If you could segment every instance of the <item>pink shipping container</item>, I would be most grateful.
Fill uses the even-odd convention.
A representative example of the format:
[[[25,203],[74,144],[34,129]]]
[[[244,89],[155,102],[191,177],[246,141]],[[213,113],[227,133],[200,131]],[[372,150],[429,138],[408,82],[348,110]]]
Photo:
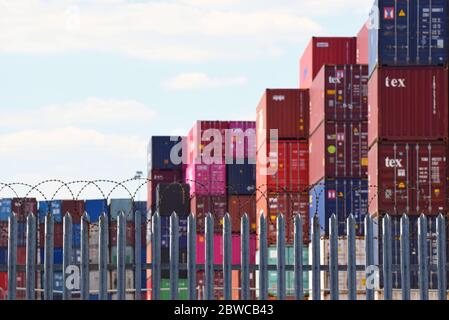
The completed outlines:
[[[312,82],[324,64],[355,64],[357,59],[356,60],[357,39],[354,37],[313,37],[304,52],[300,60],[300,88],[305,89],[310,88]]]
[[[360,64],[368,64],[369,62],[369,32],[368,25],[369,21],[368,21],[366,22],[365,22],[360,30],[357,35],[357,63]]]
[[[378,141],[418,141],[447,140],[448,136],[448,69],[444,67],[384,67],[376,68],[369,81],[369,146]]]
[[[243,139],[239,138],[234,138],[227,144],[228,150],[228,154],[232,155],[233,159],[237,159],[248,158],[254,159],[256,156],[256,121],[233,121],[229,122],[229,126],[230,134],[243,137]]]
[[[232,235],[232,265],[241,265],[241,235]],[[223,235],[214,235],[214,264],[223,264]],[[197,244],[196,248],[197,260],[197,264],[205,264],[205,237],[202,235],[197,235]],[[249,260],[250,264],[255,264],[256,252],[256,244],[257,240],[256,235],[250,235],[250,255]]]
[[[186,167],[185,175],[185,179],[186,183],[190,185],[190,191],[192,196],[220,195],[226,195],[226,165],[215,165],[191,164]]]
[[[310,90],[310,133],[311,135],[323,121],[364,121],[368,120],[368,65],[326,65],[320,70],[312,84]]]
[[[226,132],[229,128],[229,122],[223,121],[196,121],[193,127],[189,132],[187,139],[187,147],[188,151],[187,160],[189,164],[205,164],[203,156],[209,157],[209,154],[204,153],[206,147],[211,143],[213,143],[213,138],[205,137],[205,132],[209,130],[217,130],[221,137],[221,157],[217,156],[219,161],[219,164],[223,164],[225,160],[225,155],[226,151],[225,147],[226,143]],[[213,158],[216,154],[215,148],[211,155]]]
[[[309,180],[311,184],[316,184],[324,178],[359,178],[366,179],[368,174],[368,122],[338,122],[332,121],[322,123],[309,139],[309,156],[311,160],[309,167]]]

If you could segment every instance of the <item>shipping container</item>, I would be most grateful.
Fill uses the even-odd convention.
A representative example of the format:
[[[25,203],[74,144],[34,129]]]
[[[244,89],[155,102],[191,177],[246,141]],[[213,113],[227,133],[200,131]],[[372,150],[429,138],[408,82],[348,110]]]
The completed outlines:
[[[39,220],[40,224],[45,222],[45,218],[49,212],[50,213],[54,216],[53,217],[55,223],[62,223],[62,219],[63,215],[62,210],[62,201],[58,200],[54,200],[50,201],[39,201]]]
[[[130,246],[134,246],[135,244],[135,224],[133,223],[128,223],[130,222],[126,223],[126,245]],[[114,221],[109,223],[109,245],[116,246],[117,244],[117,226],[118,226],[117,222],[114,222]],[[141,243],[146,243],[146,234],[142,234],[141,241],[145,241]]]
[[[29,213],[37,214],[38,210],[37,207],[37,203],[36,199],[32,198],[13,198],[12,201],[12,208],[13,212],[17,215],[17,220],[20,222],[26,222],[27,217]]]
[[[276,143],[268,145],[263,145],[262,149],[258,149],[258,162],[261,159],[259,153],[267,156],[268,163],[257,162],[256,170],[256,184],[258,193],[282,193],[291,192],[295,193],[308,191],[309,181],[309,146],[307,141],[291,141],[281,140]]]
[[[306,89],[310,88],[312,82],[324,64],[356,64],[357,38],[353,37],[313,37],[304,52],[300,60],[300,88]]]
[[[376,0],[370,14],[370,22],[372,26],[369,30],[369,54],[370,74],[375,70],[376,66],[393,65],[445,65],[448,61],[449,20],[448,11],[448,2],[444,0],[399,1],[391,0]]]
[[[191,198],[191,205],[192,213],[196,219],[196,229],[197,233],[204,234],[205,230],[205,219],[207,214],[211,213],[214,219],[214,232],[221,234],[223,227],[222,223],[223,218],[227,212],[227,196],[196,196]]]
[[[170,252],[169,248],[161,248],[161,263],[162,267],[161,272],[161,278],[166,279],[170,278],[170,272],[169,268],[170,262]],[[187,248],[183,249],[179,249],[179,265],[185,265],[187,264],[188,254]],[[181,278],[187,278],[187,270],[179,270],[178,277]],[[163,267],[165,264],[165,268]]]
[[[113,221],[117,221],[117,218],[119,214],[123,212],[125,214],[127,222],[128,221],[133,221],[134,219],[133,204],[133,200],[131,199],[111,199],[110,202],[110,212],[111,220]]]
[[[447,212],[448,208],[447,199],[448,195],[447,184],[447,159],[448,151],[447,144],[440,142],[411,142],[386,142],[374,144],[369,152],[369,200],[369,211],[371,215],[382,215],[386,213],[393,215],[401,215],[405,213],[412,215],[434,215],[440,212]]]
[[[315,184],[325,178],[362,178],[366,179],[368,175],[368,122],[340,122],[330,121],[328,122],[322,122],[321,124],[309,139],[309,158],[311,159],[309,167],[309,180],[311,184]]]
[[[156,206],[157,210],[161,216],[171,216],[175,211],[179,218],[180,217],[187,217],[190,213],[190,186],[187,184],[162,184],[162,183],[157,186],[156,193]]]
[[[161,229],[161,248],[170,248],[170,238],[171,234],[170,229],[170,217],[161,217],[160,221]],[[187,249],[187,236],[188,222],[187,217],[182,217],[178,219],[178,227],[177,227],[179,239],[179,244],[178,244],[180,249]]]
[[[145,221],[147,218],[148,205],[147,201],[134,201],[134,213],[139,212],[141,215],[142,220],[141,218],[142,223],[145,223]]]
[[[297,214],[302,217],[303,227],[303,240],[306,244],[309,240],[309,215],[308,200],[309,198],[307,193],[293,193],[289,194],[285,193],[263,195],[257,202],[257,230],[259,230],[260,214],[263,212],[267,220],[268,244],[273,245],[277,243],[277,218],[278,214],[283,213],[285,220],[285,226],[286,244],[293,244],[294,240],[294,220]]]
[[[214,164],[210,165],[202,164],[193,164],[186,167],[185,175],[185,179],[186,183],[190,185],[190,191],[191,195],[201,196],[212,195],[225,195],[227,191],[226,190],[226,164]]]
[[[134,247],[127,245],[125,248],[125,264],[133,264],[135,260],[134,259],[135,255],[134,254]],[[110,257],[111,255],[111,264],[116,265],[117,265],[117,250],[118,250],[117,246],[111,246],[110,253],[111,251]]]
[[[368,121],[368,69],[367,65],[356,65],[324,65],[313,82],[310,89],[310,121],[309,131],[312,135],[323,121]]]
[[[151,210],[153,212],[157,211],[156,204],[156,192],[157,186],[161,183],[167,184],[174,183],[182,183],[183,179],[182,170],[152,170],[148,177],[149,181],[147,182],[148,200],[148,206],[149,204],[148,210]]]
[[[255,194],[256,190],[256,164],[230,164],[226,166],[227,183],[226,184],[228,189],[227,191],[228,195],[251,195]]]
[[[214,271],[214,300],[224,300],[224,292],[223,294],[224,282],[223,271],[216,271],[218,270]],[[206,287],[205,280],[206,282],[205,276],[205,272],[203,271],[197,271],[197,275],[196,275],[198,287],[198,300],[204,300],[205,298],[205,285]]]
[[[18,247],[20,248],[17,248],[16,255],[17,260],[16,260],[18,265],[25,265],[26,263],[26,248],[22,247]],[[8,261],[8,247],[0,247],[0,265],[7,265]]]
[[[26,286],[26,277],[25,272],[21,271],[18,271],[16,275],[16,296],[16,300],[25,300],[25,291],[19,290],[17,290],[17,288],[25,288]],[[8,273],[6,272],[0,272],[0,300],[7,300],[8,296]]]
[[[80,224],[81,222],[81,218],[85,212],[84,200],[63,200],[62,203],[62,211],[64,216],[66,213],[70,213],[72,219],[72,223],[76,224]]]
[[[54,248],[58,248],[63,247],[63,224],[61,223],[55,223],[53,227],[53,236]],[[39,224],[39,247],[44,248],[45,246],[45,225],[43,224]]]
[[[250,227],[250,233],[257,233],[256,208],[256,198],[255,194],[250,196],[229,196],[228,201],[228,211],[231,217],[232,229],[233,233],[241,233],[241,220],[242,216],[246,213],[248,215]]]
[[[448,136],[448,69],[441,67],[382,67],[376,69],[369,80],[369,142],[370,146],[377,141],[387,140],[392,141],[427,140],[447,140]]]
[[[187,140],[188,157],[187,158],[189,165],[196,164],[209,164],[213,163],[218,164],[225,164],[226,144],[226,133],[229,128],[229,122],[225,121],[197,121],[189,132]],[[216,138],[222,141],[215,141]]]
[[[186,137],[174,136],[152,136],[149,142],[147,151],[148,169],[148,173],[154,170],[181,170],[183,161],[182,160],[182,155],[183,147],[186,147],[186,143],[187,141]]]
[[[232,294],[231,299],[234,300],[241,300],[242,284],[242,271],[240,270],[233,270],[231,274],[232,280]],[[256,300],[256,289],[258,285],[257,283],[256,285],[256,271],[250,271],[249,276],[249,281],[250,295],[248,300]]]
[[[359,31],[357,35],[357,55],[356,53],[357,60],[356,64],[363,64],[368,65],[369,63],[369,30],[370,22],[368,19],[363,25]]]
[[[328,236],[330,231],[329,224],[330,217],[334,214],[336,215],[338,224],[338,235],[342,236],[347,234],[346,221],[350,214],[354,216],[356,223],[356,228],[355,232],[357,236],[364,236],[364,223],[365,217],[368,212],[368,183],[367,179],[324,179],[315,185],[309,192],[310,209],[309,211],[311,222],[314,216],[318,215],[321,228],[321,232],[323,236]]]
[[[272,134],[270,134],[270,130],[277,130],[277,139],[307,139],[309,131],[309,91],[297,89],[266,89],[260,101],[256,111],[257,115],[256,119],[257,151],[259,151],[262,145],[268,141],[273,140]]]
[[[178,300],[188,300],[188,279],[184,279],[180,278],[182,279],[178,279]],[[161,300],[171,300],[170,291],[170,279],[161,279],[161,283],[160,284],[161,288],[160,295]]]
[[[27,230],[26,223],[24,222],[18,222],[17,225],[17,246],[20,247],[24,247],[26,246],[27,236]],[[0,247],[8,247],[9,223],[7,222],[0,222]]]
[[[12,211],[12,200],[10,199],[0,199],[0,221],[5,222],[7,222],[10,215]]]
[[[227,146],[226,153],[226,158],[227,164],[229,159],[234,160],[233,163],[239,163],[235,161],[237,160],[256,159],[256,121],[230,121],[229,126],[228,137],[226,137]]]
[[[99,222],[99,218],[103,213],[109,216],[109,208],[106,199],[99,199],[97,200],[86,200],[85,203],[85,210],[88,214],[90,223],[95,223]]]

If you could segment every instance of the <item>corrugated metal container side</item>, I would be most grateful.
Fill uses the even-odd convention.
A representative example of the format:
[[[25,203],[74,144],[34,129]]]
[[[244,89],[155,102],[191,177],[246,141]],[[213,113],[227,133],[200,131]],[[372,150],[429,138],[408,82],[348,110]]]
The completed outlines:
[[[232,233],[241,233],[241,217],[246,213],[248,216],[250,224],[250,233],[257,233],[256,208],[256,196],[254,195],[247,196],[243,195],[235,196],[237,195],[233,195],[228,197],[228,211],[231,217],[232,227]]]
[[[385,142],[373,145],[369,152],[369,197],[370,201],[369,210],[371,215],[382,215],[386,213],[393,215],[401,215],[405,213],[412,215],[433,215],[439,212],[447,212],[448,208],[447,199],[448,194],[447,179],[447,164],[448,149],[446,144],[442,142],[410,142],[389,143]]]
[[[148,145],[148,152],[147,156],[148,160],[148,172],[155,170],[180,170],[183,162],[174,164],[171,157],[172,150],[181,160],[182,158],[182,149],[183,143],[186,143],[186,137],[176,136],[152,136]]]
[[[320,71],[313,82],[310,89],[310,124],[309,131],[311,135],[323,121],[364,121],[368,120],[368,69],[367,65],[325,65]]]
[[[17,214],[17,220],[22,222],[26,222],[26,219],[29,213],[37,214],[38,210],[37,207],[37,200],[33,198],[13,198],[12,201],[12,208],[13,212]]]
[[[161,247],[166,248],[170,248],[170,217],[161,217]],[[182,217],[178,219],[179,224],[178,228],[179,236],[179,248],[182,249],[186,249],[187,247],[187,217]]]
[[[214,228],[215,233],[222,233],[223,224],[223,218],[227,212],[227,196],[196,196],[191,198],[191,205],[192,213],[196,219],[197,229],[197,233],[205,233],[205,218],[208,213],[212,213],[214,220]]]
[[[186,167],[185,177],[186,183],[190,185],[190,191],[192,196],[222,195],[226,195],[226,165],[224,164],[219,165],[217,164],[208,165],[200,164],[193,164]]]
[[[80,224],[81,222],[81,218],[85,211],[84,201],[80,200],[63,200],[62,203],[62,211],[64,216],[66,213],[70,213],[72,219],[72,223],[76,224]]]
[[[258,152],[258,162],[256,166],[256,185],[258,192],[265,193],[303,192],[308,190],[309,178],[309,147],[307,141],[286,141],[282,140],[277,142],[277,145],[264,145]],[[268,165],[260,162],[261,155],[267,155]]]
[[[182,170],[152,170],[147,178],[152,181],[148,181],[147,186],[148,205],[148,209],[155,213],[156,209],[156,191],[158,184],[163,183],[167,184],[172,183],[182,183],[183,179]]]
[[[242,282],[241,284],[242,274],[241,270],[233,270],[231,274],[232,276],[232,295],[231,299],[234,300],[241,300]],[[250,271],[249,275],[249,279],[250,295],[249,300],[255,300],[256,298],[256,290],[252,290],[258,286],[256,282],[256,271]]]
[[[310,199],[310,219],[318,215],[321,227],[322,235],[329,236],[329,219],[334,213],[337,217],[338,223],[338,234],[342,236],[346,234],[346,220],[351,213],[356,221],[356,236],[364,236],[364,221],[365,217],[368,212],[368,181],[365,179],[327,179],[321,181],[312,188],[309,193]]]
[[[26,232],[26,223],[24,222],[18,222],[17,225],[17,246],[20,247],[25,247],[26,245],[26,241],[27,237]],[[8,237],[9,233],[8,222],[0,222],[0,247],[8,247]]]
[[[357,44],[357,38],[353,37],[313,37],[304,52],[300,60],[300,88],[310,88],[312,82],[324,64],[355,64],[357,60],[356,58]]]
[[[98,199],[96,200],[86,200],[85,203],[85,210],[88,214],[89,215],[90,223],[95,223],[99,221],[100,216],[104,213],[108,216],[109,216],[109,208],[106,199]]]
[[[286,224],[286,244],[293,244],[294,238],[294,217],[299,214],[303,219],[303,239],[306,244],[309,240],[309,222],[308,199],[308,193],[293,193],[287,194],[276,193],[262,196],[257,202],[257,231],[259,225],[261,212],[263,212],[267,220],[268,238],[268,243],[271,245],[277,243],[277,216],[280,212],[284,215]]]
[[[140,213],[142,217],[142,223],[145,223],[145,220],[147,216],[147,201],[134,201],[134,212],[140,212]]]
[[[231,165],[226,165],[228,195],[250,195],[255,194],[256,190],[256,185],[255,187],[256,179],[256,164],[233,164]]]
[[[125,249],[125,264],[133,264],[134,262],[134,247],[132,246],[127,245]],[[115,245],[110,247],[111,260],[111,264],[117,265],[117,245],[116,247]]]
[[[224,283],[223,271],[214,270],[214,300],[224,300],[224,296],[223,291]],[[205,298],[205,271],[197,271],[197,275],[196,275],[199,292],[198,292],[200,300],[206,299]]]
[[[215,157],[215,149],[211,155],[203,153],[205,149],[209,144],[213,143],[213,139],[209,139],[208,137],[204,136],[205,131],[210,130],[218,130],[221,135],[222,145],[221,154],[221,158],[217,153],[218,160],[221,161],[217,164],[221,164],[225,163],[226,143],[226,132],[229,128],[229,122],[225,121],[196,121],[193,127],[189,132],[187,140],[187,145],[188,155],[187,159],[189,164],[205,164],[203,157],[208,157],[210,156]]]
[[[360,64],[364,64],[368,65],[369,63],[369,31],[368,26],[370,22],[368,19],[363,25],[359,31],[357,35],[357,63]]]
[[[375,70],[369,82],[369,142],[370,146],[378,140],[400,141],[405,140],[447,140],[449,131],[448,130],[448,69],[441,67],[382,67]]]
[[[256,155],[256,121],[230,121],[229,124],[229,133],[234,137],[231,141],[227,141],[228,154],[232,155],[232,159],[236,160],[241,159],[255,159]]]
[[[157,186],[156,197],[156,206],[157,210],[161,216],[171,216],[175,211],[179,217],[184,217],[190,215],[190,188],[188,184],[162,184],[162,183]]]
[[[20,265],[25,265],[26,263],[26,248],[22,247],[18,247],[16,252],[17,258],[17,264]],[[1,247],[0,250],[0,264],[3,265],[7,265],[8,261],[8,248],[6,247]]]
[[[0,221],[4,221],[4,222],[8,221],[8,219],[12,211],[12,200],[10,199],[0,199]]]
[[[46,215],[50,212],[53,216],[55,224],[56,223],[62,223],[62,201],[57,200],[53,200],[51,201],[39,201],[39,221],[40,223],[44,223]]]
[[[59,247],[63,247],[63,224],[61,223],[55,223],[54,226],[54,247],[57,248]],[[45,225],[43,224],[39,224],[39,247],[43,248],[45,245]]]
[[[298,89],[266,89],[260,101],[256,111],[257,115],[256,122],[257,132],[257,150],[259,150],[261,145],[267,140],[270,140],[270,130],[278,130],[278,139],[307,139],[309,131],[309,91]]]
[[[178,296],[179,300],[188,300],[188,280],[186,279],[179,279],[178,282]],[[161,300],[171,300],[170,293],[170,279],[161,279],[161,289],[160,296]]]
[[[436,0],[408,1],[382,0],[376,0],[370,14],[370,21],[373,26],[369,31],[369,55],[370,73],[372,73],[377,65],[445,65],[448,61],[448,51],[449,29],[448,2],[444,0]]]
[[[311,184],[317,183],[324,178],[367,178],[368,174],[368,122],[333,122],[323,122],[312,135],[309,139],[309,156],[311,160],[309,167],[309,180]]]
[[[111,199],[110,204],[110,210],[111,220],[113,221],[117,221],[118,216],[121,212],[125,213],[127,222],[128,221],[134,221],[133,204],[132,199]]]
[[[169,248],[161,248],[161,263],[164,264],[168,265],[170,262],[170,257]],[[187,249],[180,249],[179,254],[179,263],[180,265],[187,264],[188,254]],[[166,269],[168,270],[161,270],[161,278],[164,279],[169,279],[170,277],[170,270]],[[178,273],[179,278],[187,278],[187,270],[179,270],[179,275]]]
[[[135,244],[135,224],[133,223],[127,222],[126,227],[126,244],[132,246],[136,245]],[[109,244],[112,245],[117,245],[117,222],[110,222],[109,225],[109,236],[110,240]],[[141,230],[141,244],[144,246],[146,243],[146,228],[145,224],[140,226]]]

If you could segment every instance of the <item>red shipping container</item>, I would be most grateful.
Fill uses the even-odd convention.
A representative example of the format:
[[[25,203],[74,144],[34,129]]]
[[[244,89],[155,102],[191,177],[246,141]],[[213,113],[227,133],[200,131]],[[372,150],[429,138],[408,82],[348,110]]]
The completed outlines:
[[[269,194],[266,196],[262,196],[257,202],[257,228],[259,228],[260,214],[263,212],[267,220],[268,238],[268,244],[272,245],[277,243],[277,216],[280,212],[284,215],[286,224],[286,244],[293,244],[294,238],[294,222],[295,216],[299,214],[303,219],[303,239],[306,244],[309,240],[309,198],[308,193],[299,193],[283,194]]]
[[[264,145],[258,152],[258,162],[256,170],[256,185],[259,191],[263,193],[268,189],[268,193],[287,192],[303,192],[308,190],[309,180],[308,168],[309,166],[309,147],[307,141],[287,141],[281,140],[277,145]],[[269,162],[266,166],[260,162],[260,154],[266,155]]]
[[[162,183],[166,184],[173,183],[182,183],[183,181],[182,170],[152,170],[148,178],[152,181],[148,181],[147,185],[148,197],[148,209],[151,209],[153,213],[155,209],[156,201],[156,189],[158,184]]]
[[[314,161],[310,161],[309,172],[309,180],[311,184],[316,184],[324,178],[362,178],[366,179],[368,174],[368,122],[338,122],[332,121],[322,123],[309,139],[309,157]]]
[[[70,214],[72,219],[72,223],[75,224],[80,224],[81,222],[81,218],[85,212],[84,207],[84,201],[80,200],[63,200],[61,205],[62,207],[62,212],[64,216],[68,211]]]
[[[0,222],[0,247],[8,247],[8,222]]]
[[[126,246],[134,246],[135,244],[135,225],[136,224],[127,222],[126,225]],[[109,225],[109,243],[112,247],[117,245],[117,222],[110,222]],[[146,233],[144,239],[144,234],[142,234],[141,240],[142,242],[145,238],[145,241],[141,243],[146,243]]]
[[[270,139],[270,130],[278,130],[278,139],[307,139],[309,130],[309,94],[308,90],[292,89],[267,89],[264,94],[256,110],[257,114],[256,122],[257,132],[257,150]]]
[[[29,213],[33,213],[34,215],[38,215],[37,208],[37,200],[33,198],[13,198],[12,201],[12,208],[13,212],[17,214],[17,220],[20,222],[26,222],[26,219]]]
[[[368,21],[366,22],[365,22],[360,30],[357,35],[357,53],[356,55],[358,64],[369,64],[369,32],[368,25],[369,21]]]
[[[300,87],[305,89],[310,88],[312,82],[324,64],[355,64],[356,62],[357,38],[353,37],[313,37],[304,52],[300,60]]]
[[[0,300],[6,300],[8,295],[8,273],[6,272],[0,272]],[[18,271],[16,275],[16,288],[26,288],[26,273],[22,271]],[[24,300],[25,298],[25,291],[23,290],[16,290],[16,299],[19,300]]]
[[[224,282],[223,271],[214,271],[214,299],[217,300],[224,300],[224,296],[223,292]],[[205,298],[205,288],[206,284],[205,273],[204,271],[197,271],[197,275],[196,277],[197,279],[199,300],[204,300]]]
[[[394,141],[447,140],[448,136],[448,69],[443,67],[429,67],[384,67],[376,68],[371,77],[369,83],[369,142],[370,146],[377,141]]]
[[[225,195],[227,191],[226,186],[226,164],[219,165],[215,164],[210,165],[198,164],[192,164],[187,166],[185,174],[185,182],[190,185],[190,191],[192,196]]]
[[[223,218],[227,211],[227,200],[226,196],[196,196],[191,198],[191,207],[192,213],[196,219],[196,223],[197,233],[204,234],[205,230],[205,218],[208,213],[212,213],[214,220],[214,227],[215,233],[222,234],[223,222]]]
[[[325,65],[320,71],[313,82],[310,89],[310,127],[309,131],[311,135],[323,121],[368,121],[368,65]]]
[[[229,122],[223,121],[197,121],[189,132],[187,140],[188,157],[187,158],[189,164],[210,164],[204,161],[204,157],[212,156],[213,157],[217,156],[218,164],[225,164],[225,154],[226,132],[229,128]],[[221,138],[221,151],[220,149],[221,157],[217,154],[215,149],[209,154],[205,149],[210,144],[215,142],[214,139],[215,134],[220,134]],[[212,135],[212,137],[208,137],[207,133]],[[209,130],[217,130],[217,132],[213,132]]]
[[[61,223],[55,223],[54,226],[54,235],[53,233],[54,241],[54,248],[62,248],[63,246],[63,224]],[[40,249],[45,247],[45,225],[40,223],[39,228],[39,245]]]
[[[252,121],[233,121],[229,123],[229,136],[232,140],[227,142],[227,148],[226,159],[230,159],[229,155],[231,155],[233,159],[255,159],[256,155],[256,122]]]
[[[384,142],[374,144],[369,152],[369,210],[370,214],[375,215],[388,213],[392,215],[401,215],[405,213],[412,215],[435,215],[441,212],[447,212],[448,207],[447,202],[448,191],[447,186],[447,144],[440,142],[405,142],[391,143]]]
[[[250,233],[257,233],[256,210],[256,196],[254,195],[238,196],[234,195],[228,197],[228,211],[231,217],[232,225],[232,233],[241,233],[241,219],[245,212],[248,216],[250,225]]]

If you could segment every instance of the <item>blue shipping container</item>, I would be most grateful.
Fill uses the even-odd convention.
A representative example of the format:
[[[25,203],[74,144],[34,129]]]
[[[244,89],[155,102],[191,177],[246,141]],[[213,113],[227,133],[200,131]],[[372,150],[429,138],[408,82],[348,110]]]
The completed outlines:
[[[125,213],[127,221],[134,221],[133,202],[131,199],[112,199],[110,203],[110,212],[111,220],[113,221],[117,221],[117,218],[120,213],[123,212]]]
[[[134,204],[134,212],[140,212],[142,217],[141,222],[142,220],[142,224],[146,224],[147,214],[147,202],[145,201],[135,201]]]
[[[88,213],[90,220],[91,223],[95,223],[99,221],[100,216],[104,213],[108,216],[109,216],[109,208],[107,202],[108,201],[104,199],[100,199],[98,200],[86,200],[85,205],[85,211]]]
[[[17,225],[17,245],[20,247],[24,247],[26,246],[27,232],[27,228],[26,223],[22,222],[18,222]]]
[[[72,224],[72,247],[75,248],[80,248],[81,246],[81,224]]]
[[[226,166],[227,173],[227,177],[228,195],[250,195],[255,194],[256,182],[256,164],[230,164]]]
[[[40,201],[39,204],[39,220],[40,224],[45,222],[45,218],[48,213],[52,213],[54,220],[55,223],[62,223],[62,216],[63,218],[62,209],[62,201],[58,200],[55,200],[51,201]]]
[[[8,249],[6,248],[0,248],[0,264],[2,265],[6,265],[8,260]]]
[[[63,249],[61,248],[55,248],[53,251],[53,263],[58,265],[62,265],[63,261]],[[44,263],[45,251],[43,247],[41,250],[40,248],[40,258],[41,263]]]
[[[161,217],[161,247],[164,248],[169,248],[170,246],[170,217]],[[187,230],[188,226],[187,219],[186,217],[182,218],[178,218],[179,224],[179,248],[182,249],[186,249],[187,247]]]
[[[12,199],[0,199],[0,221],[7,222],[10,215],[12,211]]]
[[[182,156],[182,137],[178,136],[153,136],[150,140],[148,147],[148,174],[153,170],[169,169],[171,170],[175,169],[179,170],[182,169],[182,161],[179,163],[173,163],[171,155],[176,155],[180,160]]]
[[[370,75],[377,65],[445,65],[448,61],[449,19],[448,11],[449,5],[447,0],[398,1],[394,0],[376,0],[370,14],[371,26],[369,32],[369,63]]]
[[[322,235],[329,236],[329,219],[334,213],[337,217],[338,223],[338,235],[346,235],[346,219],[351,214],[356,218],[356,236],[364,236],[364,220],[368,210],[368,181],[363,179],[326,179],[319,183],[309,191],[309,211],[312,225],[313,217],[317,214],[320,222]]]

